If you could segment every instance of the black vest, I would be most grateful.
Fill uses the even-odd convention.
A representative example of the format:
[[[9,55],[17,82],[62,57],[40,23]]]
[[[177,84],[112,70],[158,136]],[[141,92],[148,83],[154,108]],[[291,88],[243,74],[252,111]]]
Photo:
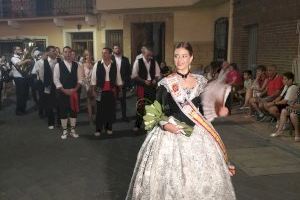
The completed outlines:
[[[105,68],[104,67],[103,63],[100,62],[102,61],[98,61],[96,75],[97,83],[97,87],[103,88],[105,80],[106,72]],[[116,63],[112,61],[109,73],[109,77],[111,86],[114,87],[116,83],[116,76],[117,72]]]
[[[143,58],[140,58],[138,61],[139,68],[138,72],[138,76],[144,80],[147,80],[148,74],[148,73],[147,69],[143,60]],[[150,61],[150,74],[151,80],[154,80],[155,78],[155,62],[152,58]]]
[[[77,84],[78,80],[76,79],[78,79],[77,75],[78,65],[76,62],[72,62],[71,72],[70,73],[67,67],[63,61],[61,61],[60,63],[59,61],[60,77],[60,81],[63,86],[64,89],[68,89],[75,88]]]
[[[131,73],[130,69],[130,65],[129,61],[127,57],[122,56],[121,60],[120,73],[122,80],[124,84],[124,85],[128,85],[131,79],[130,77]],[[114,61],[116,65],[116,60],[114,54],[112,57],[113,63]]]
[[[48,59],[44,59],[44,87],[49,87],[51,85],[52,87],[53,81],[53,75],[50,65],[48,61]]]

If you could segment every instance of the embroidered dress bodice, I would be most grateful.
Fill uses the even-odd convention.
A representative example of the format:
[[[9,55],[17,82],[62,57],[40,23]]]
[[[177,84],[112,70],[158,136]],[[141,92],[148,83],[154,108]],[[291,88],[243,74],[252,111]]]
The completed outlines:
[[[190,125],[194,125],[194,124],[179,108],[168,90],[166,81],[163,78],[158,84],[159,86],[157,90],[157,99],[163,106],[165,115],[168,116],[172,116],[179,120],[180,121],[184,122]],[[194,104],[200,111],[201,113],[202,109],[200,95],[204,90],[207,81],[203,76],[193,75],[196,79],[197,83],[193,88],[182,88],[185,93],[186,93],[186,97],[194,103]]]

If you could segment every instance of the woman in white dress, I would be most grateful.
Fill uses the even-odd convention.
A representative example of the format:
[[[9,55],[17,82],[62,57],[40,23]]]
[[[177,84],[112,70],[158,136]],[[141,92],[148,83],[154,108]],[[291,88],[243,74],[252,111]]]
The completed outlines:
[[[203,76],[189,73],[189,67],[193,59],[193,53],[191,45],[186,42],[181,42],[176,46],[174,54],[174,60],[176,67],[176,73],[170,75],[164,78],[159,82],[157,92],[157,102],[161,105],[165,118],[158,120],[158,123],[149,131],[145,140],[139,152],[126,199],[131,200],[199,200],[203,199],[208,200],[234,200],[236,197],[231,181],[231,177],[235,172],[234,167],[228,164],[226,151],[221,139],[212,126],[199,112],[198,109],[201,105],[200,94],[204,92],[207,81]],[[218,114],[226,111],[222,103],[216,105]],[[147,121],[147,116],[155,116],[148,111],[144,117],[146,126],[154,120]],[[189,134],[184,127],[186,126],[191,128]]]

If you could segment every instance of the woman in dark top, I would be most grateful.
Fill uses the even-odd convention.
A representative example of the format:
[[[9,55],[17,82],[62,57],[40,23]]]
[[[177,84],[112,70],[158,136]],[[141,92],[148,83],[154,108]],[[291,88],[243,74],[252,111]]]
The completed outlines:
[[[170,66],[169,68],[166,64],[166,62],[162,61],[160,65],[160,69],[161,71],[162,77],[164,77],[168,76],[171,72]]]

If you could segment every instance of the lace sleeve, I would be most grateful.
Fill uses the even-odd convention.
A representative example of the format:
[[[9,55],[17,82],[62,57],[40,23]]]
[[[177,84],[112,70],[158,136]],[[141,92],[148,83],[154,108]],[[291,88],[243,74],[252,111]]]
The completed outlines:
[[[196,97],[200,96],[200,94],[204,92],[207,84],[207,80],[204,76],[195,74],[193,74],[193,75],[197,82],[197,86],[194,88],[189,96],[189,98],[190,100],[195,98]]]
[[[196,75],[195,77],[198,83],[197,94],[198,95],[199,95],[203,92],[204,92],[206,86],[208,81],[204,76],[200,75]]]

